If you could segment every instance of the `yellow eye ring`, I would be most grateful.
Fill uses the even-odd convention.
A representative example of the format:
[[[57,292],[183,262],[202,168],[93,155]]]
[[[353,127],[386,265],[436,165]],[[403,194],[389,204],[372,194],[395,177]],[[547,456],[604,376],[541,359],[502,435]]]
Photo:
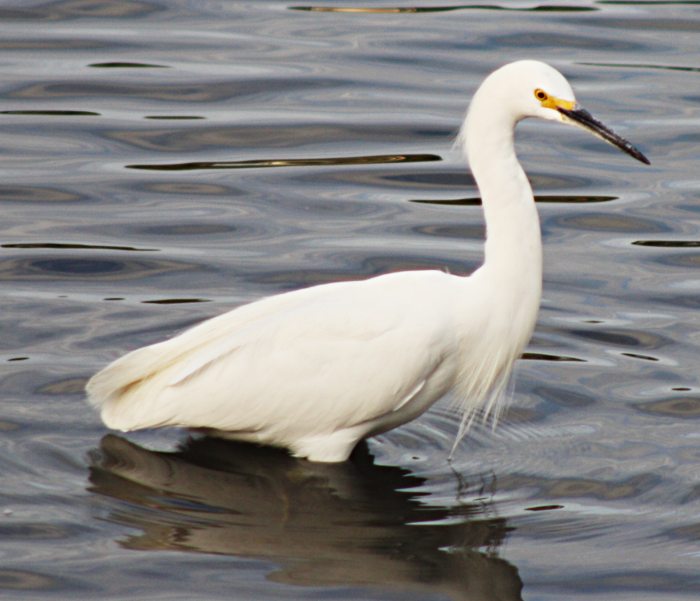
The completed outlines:
[[[549,98],[547,93],[543,90],[539,88],[538,88],[534,90],[534,94],[537,99],[541,102],[545,102]]]

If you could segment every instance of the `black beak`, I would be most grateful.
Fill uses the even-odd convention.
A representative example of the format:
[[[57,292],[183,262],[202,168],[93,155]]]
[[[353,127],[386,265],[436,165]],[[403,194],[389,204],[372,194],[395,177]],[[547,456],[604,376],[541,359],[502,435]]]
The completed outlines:
[[[650,161],[635,147],[628,141],[617,134],[595,118],[588,111],[576,105],[573,109],[567,109],[558,107],[557,110],[575,124],[580,126],[607,142],[623,151],[639,161],[649,165]]]

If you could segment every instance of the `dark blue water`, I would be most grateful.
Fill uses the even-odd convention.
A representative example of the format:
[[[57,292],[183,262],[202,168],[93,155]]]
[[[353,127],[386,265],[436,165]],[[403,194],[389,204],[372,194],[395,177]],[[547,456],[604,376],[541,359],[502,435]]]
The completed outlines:
[[[700,2],[483,2],[476,5],[429,3],[404,8],[389,2],[303,4],[164,1],[28,1],[0,2],[0,291],[2,336],[0,394],[0,595],[28,599],[236,599],[691,600],[700,596],[700,318],[700,180],[698,176]],[[473,181],[452,144],[471,94],[485,75],[501,63],[520,58],[546,59],[568,76],[586,108],[641,147],[653,163],[649,169],[577,130],[528,122],[519,126],[519,153],[538,197],[545,247],[544,297],[537,330],[514,379],[511,407],[495,431],[479,425],[459,446],[451,466],[446,460],[459,424],[446,399],[416,421],[364,444],[346,465],[313,465],[274,451],[208,440],[192,441],[179,431],[110,435],[83,399],[84,380],[116,356],[245,302],[302,286],[414,268],[438,267],[465,274],[480,263],[484,224]]]

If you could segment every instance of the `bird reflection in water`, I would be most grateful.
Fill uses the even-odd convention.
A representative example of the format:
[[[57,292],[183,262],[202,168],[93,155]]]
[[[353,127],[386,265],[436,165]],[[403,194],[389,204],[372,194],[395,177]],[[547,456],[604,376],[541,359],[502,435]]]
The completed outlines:
[[[113,499],[108,520],[143,531],[119,542],[124,548],[211,553],[269,560],[280,567],[268,577],[278,582],[302,586],[349,586],[445,593],[449,599],[476,601],[520,601],[522,584],[515,567],[494,555],[507,533],[505,519],[485,517],[483,504],[461,504],[451,508],[422,503],[424,479],[398,467],[375,465],[364,443],[357,448],[350,462],[335,464],[310,463],[275,449],[208,438],[191,439],[177,452],[153,452],[115,435],[104,436],[99,451],[93,452],[90,479],[90,491]]]

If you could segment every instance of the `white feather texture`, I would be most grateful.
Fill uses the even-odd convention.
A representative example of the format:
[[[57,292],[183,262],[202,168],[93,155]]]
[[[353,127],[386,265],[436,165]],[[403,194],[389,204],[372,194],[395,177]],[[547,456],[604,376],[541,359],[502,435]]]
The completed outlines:
[[[469,367],[460,363],[470,339],[479,339],[478,332],[466,336],[468,324],[459,326],[464,309],[470,305],[478,312],[477,298],[461,298],[461,278],[434,271],[396,273],[363,281],[329,284],[264,299],[200,324],[173,339],[134,351],[122,357],[92,378],[87,388],[91,403],[101,408],[103,421],[110,427],[125,430],[171,425],[210,429],[233,438],[277,444],[317,460],[343,460],[358,440],[413,419],[453,386],[460,372]],[[339,451],[330,440],[338,440]],[[324,450],[309,451],[320,445]]]
[[[487,229],[484,264],[468,278],[435,271],[399,272],[362,281],[327,284],[266,298],[215,317],[171,339],[127,354],[96,374],[87,385],[88,397],[109,427],[127,431],[164,426],[181,426],[204,430],[216,435],[288,448],[294,455],[317,461],[344,461],[359,440],[396,427],[418,416],[453,388],[464,415],[460,435],[476,414],[499,413],[503,390],[514,363],[528,342],[535,324],[541,293],[542,263],[539,223],[530,185],[516,158],[513,142],[515,124],[526,116],[565,121],[557,107],[546,106],[532,93],[541,89],[568,108],[574,106],[573,92],[564,78],[550,66],[534,61],[519,61],[491,73],[475,95],[458,140],[465,151],[481,193]]]

